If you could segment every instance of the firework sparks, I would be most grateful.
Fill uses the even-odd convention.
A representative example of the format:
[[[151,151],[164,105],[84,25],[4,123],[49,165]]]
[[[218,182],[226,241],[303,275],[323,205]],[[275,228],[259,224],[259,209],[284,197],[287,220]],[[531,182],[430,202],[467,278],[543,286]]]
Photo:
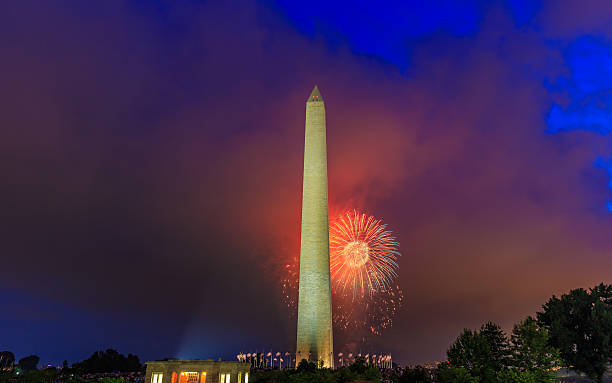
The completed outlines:
[[[333,321],[336,328],[353,332],[357,329],[362,329],[374,335],[380,335],[383,330],[391,327],[398,308],[403,304],[403,293],[399,285],[395,282],[398,272],[399,244],[381,221],[365,214],[360,214],[353,210],[341,215],[330,227],[330,267],[332,287]],[[297,309],[297,303],[299,272],[299,259],[295,256],[290,263],[284,264],[281,281],[282,297],[285,304],[293,309]]]
[[[398,268],[397,259],[400,255],[399,250],[399,244],[381,221],[365,214],[359,214],[354,210],[339,217],[330,228],[330,265],[331,277],[335,287],[343,293],[350,289],[354,297],[359,297],[371,296],[375,293],[388,290],[396,277]]]
[[[355,299],[350,295],[346,296],[342,296],[337,293],[333,294],[333,319],[335,327],[342,330],[347,330],[364,329],[368,332],[374,335],[380,335],[382,331],[392,326],[394,318],[399,308],[403,303],[403,293],[399,285],[393,285],[387,289],[373,294],[373,295]]]

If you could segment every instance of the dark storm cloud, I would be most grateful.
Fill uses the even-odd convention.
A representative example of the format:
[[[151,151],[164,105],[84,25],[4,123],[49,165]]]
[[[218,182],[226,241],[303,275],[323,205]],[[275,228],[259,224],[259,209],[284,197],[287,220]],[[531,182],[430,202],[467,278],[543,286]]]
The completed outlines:
[[[566,76],[564,52],[547,42],[551,35],[573,40],[577,30],[602,27],[606,21],[578,4],[566,3],[567,14],[544,3],[539,10],[520,8],[520,1],[475,8],[464,26],[430,8],[435,29],[424,23],[401,35],[413,39],[406,49],[393,38],[372,49],[365,39],[328,41],[327,31],[304,37],[275,3],[123,2],[22,2],[2,4],[3,59],[0,63],[0,152],[2,253],[9,259],[0,270],[3,285],[57,304],[66,319],[81,315],[83,320],[38,323],[71,339],[42,357],[58,360],[88,356],[70,350],[118,345],[149,358],[170,356],[231,357],[233,352],[264,347],[292,348],[295,324],[279,302],[278,269],[298,252],[304,100],[315,83],[319,85],[327,105],[331,212],[354,205],[384,219],[402,243],[401,282],[407,299],[394,328],[373,343],[377,350],[389,350],[402,363],[441,358],[450,340],[464,327],[495,319],[507,327],[535,310],[549,295],[608,279],[611,217],[598,209],[606,199],[605,174],[593,166],[593,147],[599,143],[589,135],[545,135],[547,111],[563,98],[542,85],[545,80]],[[8,347],[28,354],[8,327],[0,337]],[[401,74],[401,69],[360,54],[369,53],[396,64],[410,66],[410,77]],[[153,348],[146,331],[162,333]],[[342,30],[350,38],[355,26],[347,22]],[[581,22],[567,16],[580,7]],[[538,22],[546,39],[530,24]]]
[[[583,36],[571,42],[568,47],[564,49],[564,61],[569,70],[569,77],[559,77],[554,84],[550,86],[552,91],[566,92],[571,101],[566,107],[554,103],[547,119],[550,134],[562,131],[581,130],[592,131],[605,135],[612,131],[611,121],[610,94],[612,87],[612,45],[604,40],[588,36]]]
[[[334,45],[347,44],[353,52],[378,57],[388,61],[404,70],[410,67],[410,44],[412,40],[441,31],[457,36],[473,35],[478,29],[483,7],[475,0],[456,2],[442,0],[424,2],[418,5],[404,2],[386,1],[375,7],[368,1],[355,1],[349,7],[340,2],[331,4],[323,1],[306,2],[278,1],[278,3],[299,29],[311,37],[321,36]]]
[[[606,169],[610,175],[611,169],[610,160],[605,159],[612,156],[611,140],[609,134],[612,130],[612,43],[604,38],[584,35],[570,42],[563,50],[564,63],[567,67],[567,74],[556,79],[548,88],[555,94],[564,94],[563,103],[554,103],[547,116],[548,133],[552,134],[578,131],[595,132],[602,136],[593,147],[594,155],[599,157],[593,164],[598,168]],[[608,201],[605,206],[612,212],[612,203]]]
[[[610,182],[608,182],[608,187],[612,188],[612,159],[606,159],[599,157],[595,162],[596,167],[605,169],[610,177]],[[606,204],[608,210],[612,212],[612,201],[607,201]]]

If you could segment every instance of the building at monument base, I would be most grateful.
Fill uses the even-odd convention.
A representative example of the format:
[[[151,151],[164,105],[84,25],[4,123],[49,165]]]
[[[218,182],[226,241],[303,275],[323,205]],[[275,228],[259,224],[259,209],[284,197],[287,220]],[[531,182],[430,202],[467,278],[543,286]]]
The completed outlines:
[[[165,361],[154,361],[146,363],[146,371],[144,383],[249,383],[250,363],[243,362],[203,360],[180,360],[173,359]]]

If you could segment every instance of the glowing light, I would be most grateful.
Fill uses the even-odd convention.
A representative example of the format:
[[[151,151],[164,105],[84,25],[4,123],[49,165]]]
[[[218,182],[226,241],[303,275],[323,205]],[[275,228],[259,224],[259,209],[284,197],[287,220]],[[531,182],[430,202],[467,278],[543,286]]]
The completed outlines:
[[[330,226],[330,266],[332,289],[333,319],[334,327],[338,330],[344,330],[356,336],[358,330],[363,330],[366,334],[380,335],[384,329],[390,328],[399,308],[403,303],[403,292],[396,280],[399,270],[397,260],[400,255],[399,244],[384,224],[373,217],[351,210],[339,216]],[[297,306],[299,273],[299,257],[293,257],[290,262],[282,265],[281,290],[284,303],[295,310]]]
[[[375,293],[389,289],[393,280],[397,277],[399,250],[399,244],[381,221],[365,214],[360,214],[354,210],[340,216],[330,227],[330,270],[333,283],[344,293],[349,289],[354,297],[367,295],[371,296]]]

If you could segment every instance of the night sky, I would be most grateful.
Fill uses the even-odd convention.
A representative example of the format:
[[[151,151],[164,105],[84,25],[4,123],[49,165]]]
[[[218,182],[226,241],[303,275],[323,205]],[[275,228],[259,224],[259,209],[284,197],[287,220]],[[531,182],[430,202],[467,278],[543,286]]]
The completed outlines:
[[[439,360],[460,331],[493,320],[507,329],[527,315],[533,315],[550,296],[612,279],[612,2],[575,0],[425,1],[356,1],[333,5],[328,2],[159,0],[51,1],[18,0],[0,2],[0,349],[13,351],[18,358],[34,353],[45,363],[82,360],[98,349],[115,348],[148,360],[166,357],[233,358],[238,351],[293,351],[296,322],[281,301],[279,283],[281,267],[298,254],[305,101],[316,83],[322,91],[327,113],[330,214],[356,207],[384,220],[401,243],[400,282],[406,299],[392,328],[370,342],[371,350],[390,352],[400,364]]]

